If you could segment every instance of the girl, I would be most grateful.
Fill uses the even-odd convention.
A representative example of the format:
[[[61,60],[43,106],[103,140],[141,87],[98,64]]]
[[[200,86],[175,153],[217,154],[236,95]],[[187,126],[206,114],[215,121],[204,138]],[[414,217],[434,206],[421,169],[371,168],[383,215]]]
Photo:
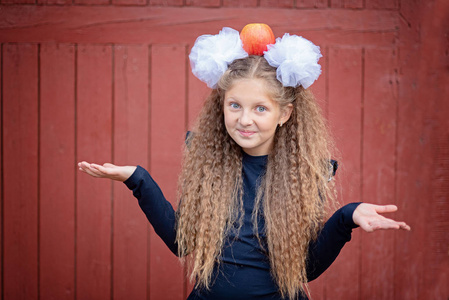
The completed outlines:
[[[182,170],[179,180],[179,205],[176,213],[147,171],[139,166],[117,166],[110,164],[101,165],[84,162],[79,163],[80,170],[94,177],[107,178],[124,182],[138,200],[140,206],[157,233],[173,253],[189,262],[191,278],[197,284],[188,299],[306,299],[307,282],[316,278],[328,268],[351,237],[352,229],[359,226],[367,232],[382,229],[411,229],[407,224],[388,219],[379,214],[397,210],[394,205],[380,206],[368,204],[352,203],[341,208],[324,224],[326,207],[334,198],[334,184],[329,181],[338,166],[330,158],[329,148],[330,142],[323,118],[312,94],[307,88],[319,75],[320,69],[317,63],[320,56],[316,46],[304,39],[286,34],[262,56],[248,55],[243,49],[238,32],[225,28],[219,35],[199,37],[190,55],[194,74],[213,88],[205,103],[192,134],[187,137]],[[282,63],[293,57],[294,64],[287,68]]]

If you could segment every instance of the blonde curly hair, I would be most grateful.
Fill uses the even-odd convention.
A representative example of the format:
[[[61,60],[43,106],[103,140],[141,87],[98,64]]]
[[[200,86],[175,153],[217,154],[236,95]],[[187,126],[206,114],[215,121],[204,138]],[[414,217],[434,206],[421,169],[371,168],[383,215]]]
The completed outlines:
[[[273,149],[268,157],[266,173],[258,191],[252,216],[253,225],[257,234],[257,218],[262,215],[265,222],[266,243],[268,250],[272,275],[283,297],[293,299],[307,290],[306,264],[309,243],[316,238],[326,216],[326,204],[335,198],[334,184],[328,183],[330,163],[330,150],[333,146],[324,119],[312,93],[302,88],[284,87],[276,78],[276,69],[270,66],[262,56],[250,56],[233,62],[218,83],[218,88],[213,90],[206,101],[191,135],[186,142],[182,171],[179,178],[179,195],[180,201],[177,212],[177,239],[179,255],[184,262],[184,255],[189,258],[190,280],[196,280],[198,288],[210,288],[212,279],[212,271],[219,261],[225,239],[228,233],[236,224],[241,226],[244,212],[242,197],[242,150],[227,133],[224,122],[223,107],[225,92],[230,89],[236,80],[252,78],[265,80],[268,95],[284,109],[290,102],[294,107],[289,120],[281,127],[276,128]]]

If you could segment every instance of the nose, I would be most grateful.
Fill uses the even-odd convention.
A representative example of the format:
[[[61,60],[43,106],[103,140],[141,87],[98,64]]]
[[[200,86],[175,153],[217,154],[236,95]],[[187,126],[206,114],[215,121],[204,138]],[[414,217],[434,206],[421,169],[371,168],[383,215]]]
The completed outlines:
[[[244,126],[248,126],[253,124],[253,120],[250,112],[243,110],[239,120],[241,125]]]

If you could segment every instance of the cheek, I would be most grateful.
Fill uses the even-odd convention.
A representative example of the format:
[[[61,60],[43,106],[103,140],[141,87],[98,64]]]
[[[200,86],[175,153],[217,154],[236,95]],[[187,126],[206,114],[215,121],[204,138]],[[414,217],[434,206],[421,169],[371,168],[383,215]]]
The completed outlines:
[[[225,127],[229,134],[229,130],[231,127],[233,122],[232,121],[232,115],[229,115],[231,114],[225,112],[224,115],[224,121]]]
[[[278,119],[276,116],[272,116],[269,118],[265,119],[261,122],[259,124],[260,129],[264,131],[273,132],[276,130],[278,123]]]

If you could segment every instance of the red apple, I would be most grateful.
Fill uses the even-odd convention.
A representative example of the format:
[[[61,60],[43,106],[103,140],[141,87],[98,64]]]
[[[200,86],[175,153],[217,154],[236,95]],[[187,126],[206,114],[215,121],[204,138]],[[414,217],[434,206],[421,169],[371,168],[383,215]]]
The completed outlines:
[[[244,50],[250,55],[263,55],[263,51],[267,51],[267,45],[275,43],[275,38],[273,33],[271,29],[268,25],[261,23],[253,23],[245,26],[240,33],[240,37],[242,41]]]

